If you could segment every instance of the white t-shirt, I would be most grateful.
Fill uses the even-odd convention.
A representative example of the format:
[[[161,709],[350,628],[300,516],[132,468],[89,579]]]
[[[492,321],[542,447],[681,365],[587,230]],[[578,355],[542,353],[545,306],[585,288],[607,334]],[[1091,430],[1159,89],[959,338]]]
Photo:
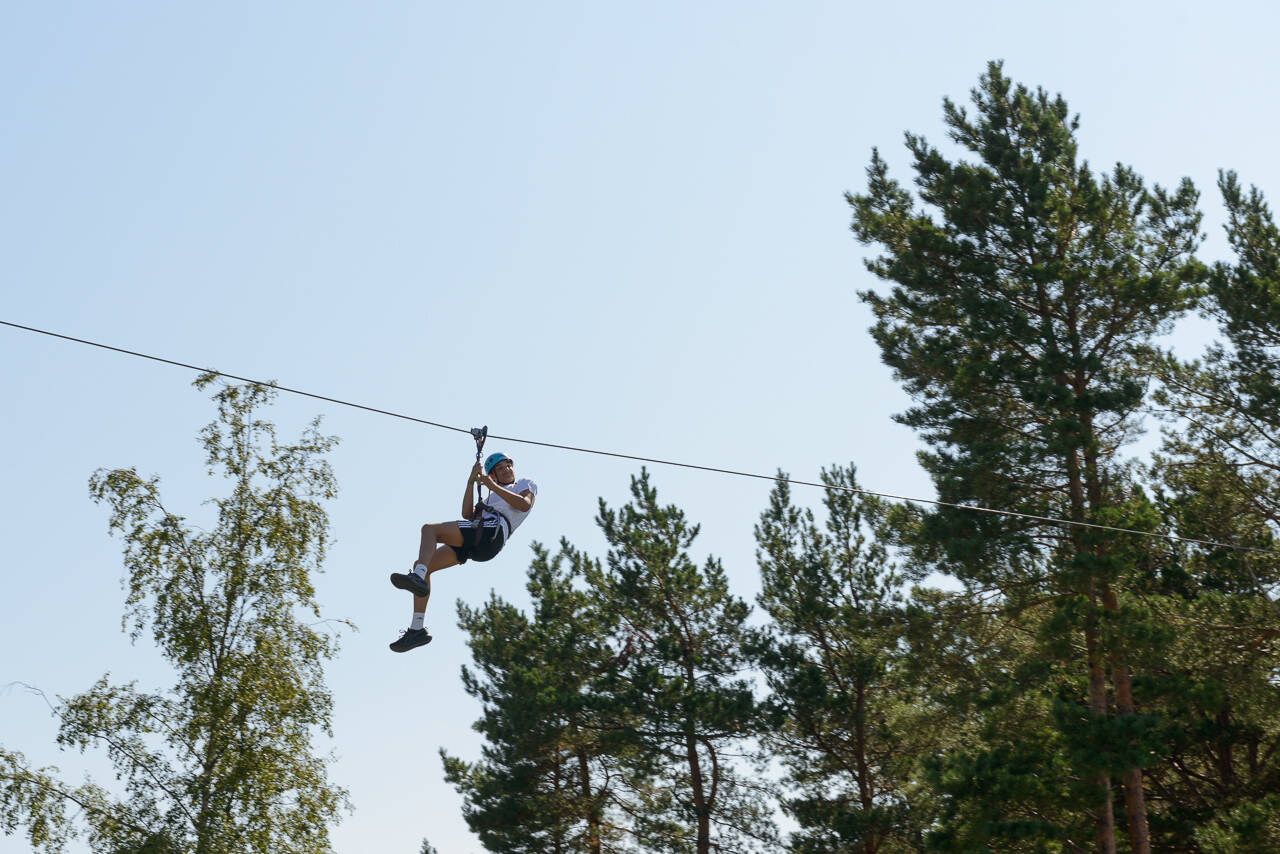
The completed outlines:
[[[509,524],[508,537],[515,531],[531,511],[519,511],[512,507],[499,493],[491,491],[488,496],[484,499],[484,503],[498,512]],[[537,484],[528,478],[521,478],[511,485],[502,487],[517,494],[529,491],[532,497],[537,495]]]

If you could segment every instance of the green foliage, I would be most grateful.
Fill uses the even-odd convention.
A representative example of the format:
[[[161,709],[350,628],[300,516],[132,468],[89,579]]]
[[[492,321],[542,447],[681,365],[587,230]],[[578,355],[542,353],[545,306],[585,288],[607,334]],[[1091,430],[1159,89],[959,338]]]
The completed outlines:
[[[1254,187],[1245,195],[1234,172],[1220,173],[1219,184],[1228,213],[1227,236],[1237,255],[1237,264],[1217,263],[1209,278],[1207,310],[1219,323],[1229,346],[1214,344],[1200,362],[1182,363],[1168,354],[1153,364],[1164,385],[1157,396],[1171,420],[1165,447],[1166,472],[1175,467],[1205,469],[1204,486],[1229,499],[1227,507],[1244,512],[1247,519],[1260,518],[1272,524],[1280,523],[1280,450],[1276,437],[1280,428],[1280,392],[1274,379],[1280,369],[1280,233],[1262,194]],[[1196,474],[1178,473],[1183,482]]]
[[[1149,703],[1159,703],[1167,718],[1162,734],[1171,761],[1153,770],[1151,783],[1163,802],[1152,826],[1170,840],[1193,838],[1206,851],[1263,851],[1276,847],[1275,793],[1280,785],[1280,693],[1274,677],[1280,666],[1279,608],[1273,598],[1280,576],[1280,562],[1273,554],[1187,544],[1166,564],[1152,601],[1164,621],[1178,628],[1150,662],[1152,678],[1143,691]],[[1206,309],[1218,322],[1227,343],[1211,346],[1201,361],[1184,363],[1167,354],[1152,363],[1163,385],[1157,394],[1168,418],[1165,440],[1151,472],[1160,485],[1155,497],[1170,527],[1184,536],[1275,551],[1275,526],[1280,520],[1280,447],[1277,443],[1280,409],[1273,373],[1280,364],[1280,236],[1263,195],[1254,187],[1246,195],[1233,172],[1223,172],[1218,181],[1228,213],[1227,236],[1237,256],[1236,264],[1216,263],[1210,276]]]
[[[1244,193],[1234,172],[1220,172],[1218,184],[1228,213],[1227,237],[1237,256],[1237,264],[1216,263],[1209,281],[1210,308],[1236,352],[1223,363],[1237,396],[1233,406],[1243,415],[1262,418],[1273,425],[1280,407],[1280,393],[1272,379],[1280,365],[1280,232],[1262,193],[1255,187]]]
[[[74,828],[65,811],[66,802],[70,801],[86,811],[92,811],[102,803],[102,792],[89,784],[73,790],[62,785],[54,776],[56,769],[30,767],[22,754],[0,749],[0,828],[7,836],[25,828],[26,836],[33,849],[60,853],[74,834]]]
[[[1257,801],[1237,805],[1211,824],[1196,830],[1195,840],[1205,854],[1270,854],[1280,849],[1280,795],[1272,793]]]
[[[754,634],[744,625],[751,608],[730,593],[723,566],[713,557],[698,566],[688,552],[699,531],[677,506],[660,504],[645,470],[631,481],[632,502],[615,511],[601,501],[597,521],[609,545],[606,563],[590,567],[587,577],[626,647],[633,650],[623,666],[607,673],[602,687],[620,718],[634,719],[631,767],[653,782],[634,811],[637,838],[652,851],[750,850],[772,845],[774,832],[763,783],[747,772],[761,759],[752,739],[761,730],[761,711],[746,673],[751,663],[747,651]]]
[[[756,755],[754,737],[763,719],[745,670],[748,605],[730,594],[723,568],[713,559],[698,567],[687,553],[697,533],[678,508],[660,505],[645,472],[632,481],[633,502],[616,511],[601,503],[599,522],[611,548],[604,564],[562,542],[556,556],[537,546],[527,578],[534,614],[527,616],[495,595],[479,610],[459,604],[460,625],[468,634],[476,669],[463,670],[466,689],[484,702],[484,714],[475,726],[487,739],[480,762],[470,763],[443,753],[447,778],[466,797],[465,816],[488,850],[510,852],[751,850],[774,842],[774,832],[763,787],[745,773]]]
[[[812,512],[793,507],[788,483],[780,476],[756,530],[762,578],[761,604],[773,619],[773,630],[757,654],[773,693],[769,703],[779,723],[768,742],[787,767],[787,781],[796,793],[783,806],[802,828],[789,841],[793,852],[909,851],[927,823],[925,800],[913,785],[921,759],[938,748],[944,721],[912,676],[905,643],[907,619],[902,590],[909,578],[888,560],[885,505],[879,500],[845,491],[827,491],[824,499],[827,515],[823,528],[816,524]],[[837,487],[857,488],[853,466],[822,472],[823,482]]]
[[[624,659],[626,651],[612,649],[608,629],[581,584],[588,559],[564,542],[554,557],[536,543],[526,585],[535,609],[531,618],[495,595],[479,610],[459,603],[459,626],[467,632],[476,670],[463,668],[465,689],[484,703],[484,713],[474,726],[487,740],[479,763],[467,763],[442,751],[447,780],[465,795],[464,816],[487,850],[499,852],[563,852],[619,850],[621,834],[614,806],[626,781],[617,754],[626,754],[618,739],[626,724],[603,712],[595,687],[602,673]]]
[[[1165,560],[1160,574],[1154,576],[1142,600],[1167,630],[1157,642],[1136,650],[1142,657],[1145,677],[1136,683],[1140,703],[1162,715],[1158,735],[1165,760],[1147,771],[1152,789],[1159,797],[1152,818],[1153,837],[1176,841],[1194,837],[1207,846],[1230,826],[1232,811],[1248,810],[1280,787],[1280,689],[1274,679],[1280,664],[1280,638],[1275,607],[1258,589],[1258,578],[1275,579],[1275,556],[1185,544]],[[1153,470],[1161,480],[1158,502],[1171,526],[1188,536],[1274,548],[1274,542],[1251,498],[1240,494],[1234,470],[1201,446],[1191,446],[1182,435],[1167,440],[1166,447],[1194,451],[1195,464],[1164,455]]]
[[[1186,179],[1173,191],[1148,186],[1123,164],[1100,176],[1077,158],[1077,121],[1062,98],[1015,84],[993,62],[972,93],[973,113],[947,100],[943,112],[951,141],[973,160],[950,159],[919,135],[907,134],[920,202],[889,176],[886,162],[873,152],[865,195],[848,195],[856,237],[885,250],[867,268],[894,285],[888,294],[861,293],[877,318],[871,333],[916,404],[898,418],[918,430],[930,449],[920,457],[942,500],[1033,515],[1149,527],[1159,520],[1143,514],[1118,451],[1133,437],[1147,397],[1146,373],[1154,338],[1194,305],[1206,270],[1192,257],[1200,237],[1197,190]],[[1136,850],[1147,850],[1141,769],[1152,757],[1151,721],[1133,709],[1131,649],[1151,633],[1147,617],[1125,597],[1129,586],[1145,584],[1143,555],[1114,538],[1040,522],[942,507],[925,515],[913,538],[919,558],[955,575],[976,595],[994,591],[997,611],[1034,632],[1034,655],[1051,656],[1067,667],[1029,687],[1039,712],[993,744],[952,757],[962,767],[983,768],[982,754],[1023,762],[1027,773],[1041,774],[1045,793],[1023,792],[1039,811],[1073,774],[1077,810],[1092,800],[1099,844],[1113,844],[1117,833],[1110,804],[1112,775],[1126,779],[1126,808]],[[1031,839],[1046,846],[1076,830],[1039,813],[996,833],[988,809],[949,804],[952,821],[939,830],[958,839]],[[996,810],[999,787],[984,779],[982,785],[949,788],[950,797],[984,799]]]
[[[89,485],[93,498],[111,507],[110,528],[124,537],[128,619],[135,639],[147,629],[178,677],[169,692],[152,693],[100,679],[86,692],[60,703],[59,744],[76,749],[105,748],[125,791],[120,796],[91,785],[65,788],[46,773],[27,770],[19,754],[5,754],[5,829],[25,822],[35,847],[58,852],[67,828],[60,809],[69,804],[81,808],[94,851],[235,852],[328,852],[328,826],[346,805],[346,792],[327,781],[327,760],[312,753],[311,740],[316,732],[330,733],[332,702],[323,681],[322,662],[336,654],[336,640],[298,617],[319,614],[310,577],[319,570],[328,540],[328,521],[322,502],[335,494],[335,480],[323,456],[337,440],[319,435],[315,421],[294,444],[278,444],[273,425],[255,416],[274,394],[262,386],[217,387],[218,418],[201,433],[210,472],[231,482],[230,495],[212,500],[218,517],[212,530],[201,532],[162,504],[157,478],[143,479],[132,468],[96,472]],[[196,382],[202,388],[215,384],[208,374]]]
[[[972,590],[953,593],[917,589],[908,609],[908,635],[915,671],[913,684],[941,710],[936,715],[936,752],[923,758],[918,787],[938,803],[933,824],[924,834],[927,851],[1058,851],[1075,839],[1085,848],[1092,835],[1091,808],[1098,796],[1094,783],[1086,778],[1096,765],[1088,750],[1077,751],[1061,720],[1090,721],[1089,710],[1079,701],[1081,677],[1061,662],[1043,654],[1044,635],[1057,617],[1051,601],[1036,608],[1010,608],[999,599]]]
[[[1100,177],[1077,160],[1076,125],[1063,100],[1012,83],[994,62],[973,92],[975,117],[947,99],[943,112],[951,139],[977,161],[951,161],[919,135],[907,134],[923,210],[915,210],[910,193],[888,176],[887,163],[873,153],[866,195],[849,195],[855,235],[887,252],[867,265],[877,276],[896,283],[890,294],[861,293],[877,317],[872,333],[888,363],[917,403],[899,419],[920,431],[933,450],[921,456],[943,499],[1053,516],[1064,509],[1061,492],[1050,485],[1067,481],[1072,458],[1082,451],[1117,448],[1133,431],[1129,416],[1142,399],[1144,386],[1137,367],[1151,339],[1190,306],[1202,268],[1190,257],[1198,241],[1197,193],[1187,180],[1175,191],[1147,187],[1131,169],[1121,166]],[[942,509],[930,519],[930,538],[947,544],[945,553],[971,574],[981,556],[1007,562],[1008,551],[1032,547],[1024,522]]]

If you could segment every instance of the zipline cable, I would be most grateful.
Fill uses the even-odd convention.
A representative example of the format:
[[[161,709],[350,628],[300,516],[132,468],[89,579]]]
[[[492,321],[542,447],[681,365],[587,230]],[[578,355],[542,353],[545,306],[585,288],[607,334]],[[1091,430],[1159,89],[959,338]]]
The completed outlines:
[[[489,434],[489,438],[515,443],[715,473],[877,497],[896,501],[944,507],[1036,521],[1050,524],[1137,535],[1160,540],[1280,556],[1277,550],[1051,517],[889,493],[696,464],[499,435]],[[471,430],[314,393],[215,370],[8,321],[0,320],[1,325],[195,371],[209,374],[433,427],[473,435]]]
[[[19,329],[90,346],[187,369],[202,373],[208,373],[235,380],[311,398],[443,429],[466,433],[470,433],[469,430],[355,403],[300,390],[225,373],[211,369],[100,343],[63,334],[0,320],[0,324]]]

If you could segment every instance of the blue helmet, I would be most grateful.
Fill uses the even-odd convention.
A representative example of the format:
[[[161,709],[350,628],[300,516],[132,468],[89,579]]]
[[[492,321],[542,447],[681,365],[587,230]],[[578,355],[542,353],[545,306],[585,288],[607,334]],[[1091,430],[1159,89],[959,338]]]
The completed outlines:
[[[501,452],[497,452],[490,455],[485,459],[483,469],[486,475],[490,474],[494,467],[503,461],[512,460]]]

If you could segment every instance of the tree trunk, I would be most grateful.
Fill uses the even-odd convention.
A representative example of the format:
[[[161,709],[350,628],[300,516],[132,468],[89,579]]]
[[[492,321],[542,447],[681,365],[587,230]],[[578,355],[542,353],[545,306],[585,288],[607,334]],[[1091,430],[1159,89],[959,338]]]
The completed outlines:
[[[710,811],[704,787],[703,775],[697,751],[697,734],[695,728],[693,711],[686,706],[685,713],[685,732],[686,752],[690,775],[691,789],[697,821],[696,854],[707,854],[711,851],[710,830]],[[686,685],[691,686],[696,685],[696,674],[692,663],[691,646],[686,640],[684,647]]]
[[[1143,775],[1140,767],[1135,765],[1126,769],[1124,775],[1125,806],[1132,851],[1136,854],[1150,854],[1150,840],[1143,785]],[[1135,712],[1135,702],[1133,698],[1131,676],[1125,655],[1122,649],[1112,655],[1112,676],[1118,713],[1122,717],[1131,717]],[[1114,613],[1119,611],[1118,599],[1111,585],[1103,585],[1103,600],[1107,611]]]
[[[1231,725],[1232,707],[1229,698],[1217,716],[1217,722],[1221,740],[1221,744],[1217,753],[1217,761],[1221,783],[1224,790],[1228,791],[1234,789],[1236,782],[1232,744],[1227,734]]]
[[[866,696],[866,687],[863,679],[859,675],[855,680],[856,709],[855,714],[855,743],[860,805],[865,815],[869,815],[874,806],[874,790],[872,786],[870,764],[867,758]],[[863,854],[876,854],[880,846],[880,836],[874,829],[864,835],[862,843]]]
[[[1132,854],[1150,854],[1150,841],[1142,772],[1140,766],[1134,765],[1126,769],[1123,776],[1126,814]],[[1131,717],[1135,712],[1131,676],[1123,641],[1113,640],[1113,649],[1110,655],[1112,678],[1118,714],[1122,717]],[[1097,456],[1093,446],[1085,445],[1085,475],[1090,507],[1100,507],[1105,499],[1099,476]],[[1118,616],[1120,608],[1114,586],[1105,582],[1101,587],[1102,604],[1108,613]],[[1092,413],[1082,413],[1082,420],[1089,439],[1093,437]]]
[[[1100,719],[1107,716],[1107,702],[1105,676],[1095,619],[1091,614],[1085,630],[1086,646],[1089,674],[1089,702],[1091,713]],[[1095,812],[1095,842],[1099,854],[1116,854],[1115,826],[1110,777],[1104,771],[1095,778],[1102,799]],[[1091,604],[1096,602],[1094,583],[1091,578],[1088,583],[1088,591]]]
[[[691,787],[697,821],[696,854],[709,854],[711,849],[710,840],[709,816],[706,804],[701,769],[697,754],[696,737],[691,733],[686,733],[686,740],[687,757],[690,770]]]
[[[1089,706],[1092,714],[1099,719],[1105,719],[1108,714],[1106,679],[1097,622],[1098,603],[1095,579],[1090,575],[1084,586],[1089,605],[1085,628],[1086,653],[1089,683]],[[1104,772],[1094,777],[1102,799],[1095,811],[1095,843],[1099,854],[1116,854],[1115,826],[1110,777]],[[1079,457],[1074,453],[1069,453],[1066,459],[1069,478],[1068,482],[1073,519],[1083,521],[1085,500]],[[1073,528],[1072,546],[1078,554],[1084,550],[1079,528]]]
[[[588,850],[593,854],[602,854],[601,823],[600,809],[594,799],[591,785],[590,772],[586,751],[579,749],[577,753],[579,776],[583,796],[588,809],[586,817],[588,835],[587,840]]]

